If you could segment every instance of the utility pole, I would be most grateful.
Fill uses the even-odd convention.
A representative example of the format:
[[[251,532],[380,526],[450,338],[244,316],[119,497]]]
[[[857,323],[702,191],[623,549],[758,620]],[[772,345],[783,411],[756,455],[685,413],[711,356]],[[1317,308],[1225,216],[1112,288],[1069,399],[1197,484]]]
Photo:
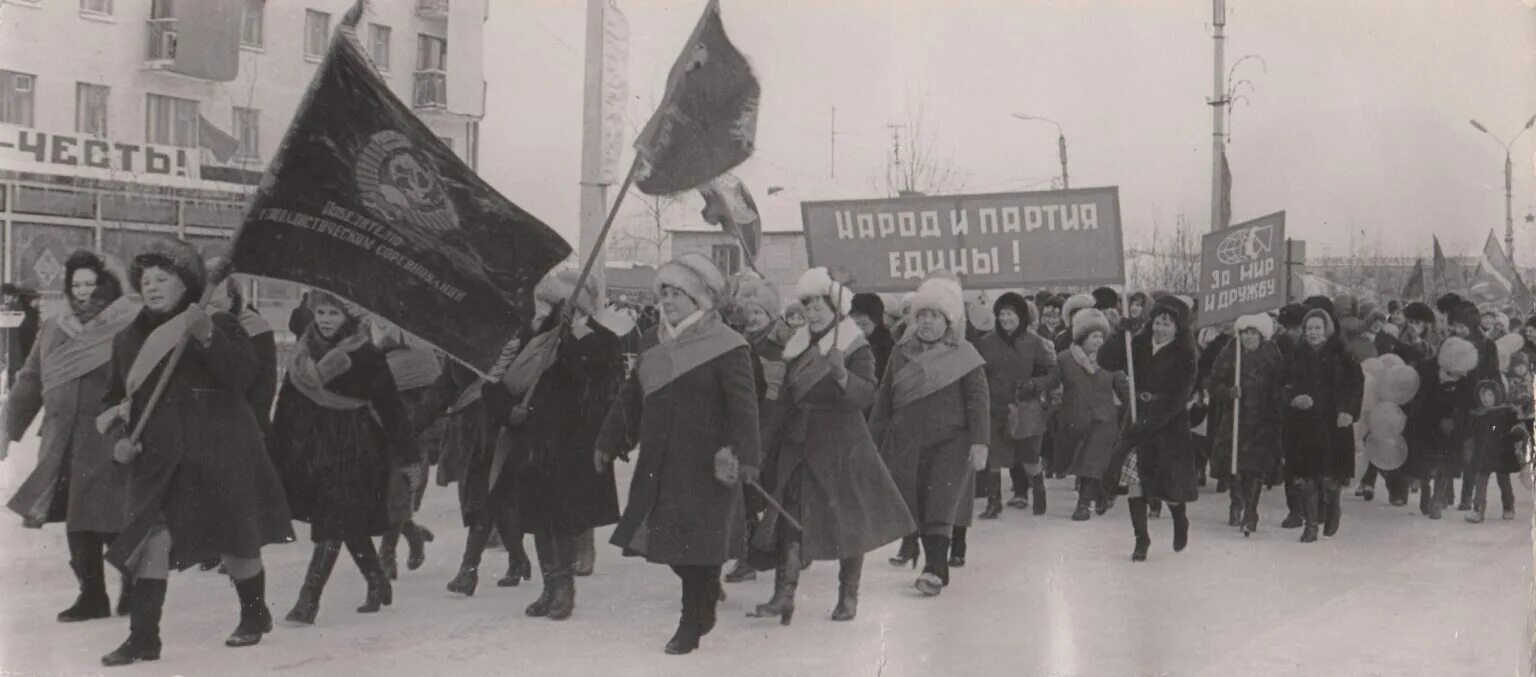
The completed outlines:
[[[1212,135],[1212,179],[1211,202],[1211,231],[1217,231],[1224,227],[1222,212],[1222,197],[1224,193],[1224,181],[1222,168],[1224,161],[1224,110],[1227,104],[1227,92],[1224,80],[1225,76],[1224,50],[1225,0],[1213,0],[1213,33],[1214,49],[1213,94],[1211,102],[1213,130]]]
[[[628,22],[611,0],[586,0],[586,18],[582,141],[579,216],[581,261],[593,256],[598,258],[591,271],[601,299],[605,293],[605,253],[592,251],[601,233],[608,209],[607,188],[614,183],[622,138],[617,135],[617,127],[604,121],[615,113],[609,107],[628,98],[622,71],[627,65]]]
[[[1504,175],[1506,238],[1505,236],[1506,253],[1512,264],[1514,260],[1514,245],[1512,203],[1512,172],[1511,149],[1514,144],[1522,135],[1536,124],[1536,115],[1533,115],[1517,133],[1507,142],[1500,141],[1498,137],[1493,135],[1486,127],[1474,119],[1469,121],[1473,127],[1487,135],[1502,147],[1505,152]]]

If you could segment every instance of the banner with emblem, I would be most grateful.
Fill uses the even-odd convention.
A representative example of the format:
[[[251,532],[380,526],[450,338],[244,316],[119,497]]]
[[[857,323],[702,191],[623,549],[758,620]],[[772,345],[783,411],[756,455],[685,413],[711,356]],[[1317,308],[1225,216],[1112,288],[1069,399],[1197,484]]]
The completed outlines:
[[[369,62],[354,34],[361,2],[342,23],[262,181],[233,244],[230,257],[236,272],[299,283],[330,291],[386,319],[482,373],[488,372],[503,347],[533,315],[532,289],[543,275],[570,254],[570,247],[553,229],[505,198],[474,174],[388,87]]]

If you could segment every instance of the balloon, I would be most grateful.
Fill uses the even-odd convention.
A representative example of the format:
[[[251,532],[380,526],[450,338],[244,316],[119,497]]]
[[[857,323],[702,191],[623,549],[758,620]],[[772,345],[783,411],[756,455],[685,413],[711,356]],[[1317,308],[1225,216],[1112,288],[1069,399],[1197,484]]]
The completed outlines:
[[[1498,353],[1500,367],[1501,371],[1507,371],[1509,366],[1510,359],[1513,354],[1521,349],[1525,345],[1525,340],[1523,336],[1517,333],[1511,333],[1503,336],[1495,341]]]
[[[1420,376],[1415,368],[1404,365],[1400,365],[1389,369],[1383,376],[1377,388],[1377,393],[1381,401],[1389,402],[1398,406],[1404,406],[1412,400],[1420,386]]]
[[[1393,367],[1406,365],[1406,362],[1401,357],[1395,354],[1390,353],[1380,357],[1381,362],[1389,369]]]
[[[1373,357],[1362,361],[1361,366],[1363,372],[1368,375],[1373,375],[1382,373],[1387,368],[1381,358]]]
[[[1442,370],[1458,373],[1463,376],[1476,368],[1479,357],[1476,347],[1466,340],[1458,337],[1450,337],[1443,342],[1438,356],[1438,362]]]
[[[1370,410],[1368,416],[1369,426],[1373,437],[1388,437],[1401,436],[1406,426],[1406,415],[1398,405],[1390,401],[1383,401]]]
[[[1376,465],[1381,470],[1395,470],[1400,467],[1406,462],[1408,455],[1408,449],[1405,439],[1400,435],[1387,436],[1372,434],[1368,439],[1366,445],[1366,454],[1372,464]]]

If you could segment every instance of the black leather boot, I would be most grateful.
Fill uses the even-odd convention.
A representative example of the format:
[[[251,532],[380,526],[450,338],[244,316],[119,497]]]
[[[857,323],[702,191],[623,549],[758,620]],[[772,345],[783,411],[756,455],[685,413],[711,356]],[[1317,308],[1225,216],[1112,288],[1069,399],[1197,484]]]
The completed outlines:
[[[773,594],[767,603],[757,605],[754,610],[748,613],[749,617],[757,618],[778,616],[781,624],[786,626],[791,624],[794,611],[796,593],[801,570],[801,543],[797,540],[790,540],[785,543],[781,561],[775,569],[775,574]]]
[[[1320,507],[1319,487],[1316,480],[1297,480],[1303,513],[1304,523],[1303,532],[1299,542],[1306,543],[1312,543],[1317,541]]]
[[[857,616],[858,597],[864,559],[863,554],[839,560],[839,597],[838,602],[831,616],[832,621],[851,621]]]
[[[535,554],[539,562],[542,585],[542,589],[539,597],[525,609],[525,615],[532,617],[546,617],[549,612],[549,606],[554,594],[555,582],[553,578],[553,573],[557,567],[553,546],[549,542],[548,536],[540,534],[534,536]]]
[[[1032,476],[1030,480],[1031,491],[1033,500],[1032,511],[1034,515],[1044,515],[1047,511],[1047,494],[1044,479],[1044,474],[1040,473]]]
[[[1285,529],[1301,528],[1305,522],[1305,515],[1302,503],[1302,494],[1298,480],[1293,479],[1284,481],[1284,487],[1288,512],[1281,525]]]
[[[1072,521],[1086,521],[1091,519],[1092,514],[1091,507],[1093,500],[1091,495],[1092,491],[1090,484],[1085,482],[1079,492],[1077,504],[1075,509],[1071,516]]]
[[[1323,484],[1324,497],[1326,504],[1326,510],[1323,514],[1324,527],[1323,532],[1323,537],[1332,538],[1339,531],[1342,513],[1341,494],[1342,490],[1341,483],[1334,479],[1324,479]]]
[[[345,545],[367,582],[367,592],[364,604],[356,609],[358,613],[374,613],[379,611],[382,606],[392,605],[392,585],[382,566],[379,554],[375,551],[371,539],[363,538],[355,542],[349,542]]]
[[[949,551],[951,544],[951,538],[940,535],[924,534],[921,539],[926,561],[923,573],[913,585],[925,596],[935,596],[941,593],[943,588],[949,584]]]
[[[576,549],[571,569],[574,576],[585,577],[593,575],[595,564],[595,539],[593,529],[588,529],[577,536],[574,542]]]
[[[297,601],[286,617],[286,621],[302,624],[313,624],[317,616],[321,595],[339,557],[340,544],[333,542],[316,543]]]
[[[575,592],[574,580],[576,564],[580,555],[582,535],[572,536],[550,536],[548,539],[552,548],[553,569],[551,577],[554,587],[550,598],[547,617],[551,620],[558,621],[569,619],[573,612]]]
[[[1146,561],[1151,541],[1148,529],[1148,501],[1144,498],[1136,497],[1128,499],[1127,503],[1135,538],[1135,545],[1131,558],[1133,562]]]
[[[913,568],[916,568],[917,562],[921,553],[919,551],[919,540],[918,535],[915,534],[904,537],[901,541],[897,555],[888,559],[893,566],[904,567],[909,565]]]
[[[963,568],[966,564],[968,528],[956,526],[952,530],[952,536],[950,540],[950,554],[947,565],[952,568]]]
[[[100,539],[93,532],[67,532],[67,542],[71,555],[70,566],[77,579],[79,592],[73,605],[57,614],[57,622],[68,623],[110,617],[112,613],[112,604],[105,587],[104,560]]]
[[[1174,552],[1181,552],[1188,546],[1189,528],[1189,521],[1187,515],[1187,505],[1183,503],[1168,503],[1173,522],[1174,530],[1172,545]]]
[[[407,569],[413,571],[418,569],[425,563],[425,544],[435,540],[435,535],[428,529],[417,524],[412,520],[407,520],[402,524],[401,535],[408,541],[408,552]]]
[[[130,633],[128,639],[115,650],[103,656],[101,661],[104,666],[121,666],[137,662],[159,660],[161,651],[159,628],[167,586],[167,580],[140,578],[134,585],[130,613]]]
[[[1242,532],[1246,538],[1256,531],[1259,520],[1258,506],[1263,486],[1261,477],[1252,476],[1242,478],[1242,484],[1244,504]]]
[[[224,644],[230,647],[241,647],[254,645],[261,641],[262,636],[273,629],[272,617],[265,601],[265,570],[252,577],[234,582],[240,603],[240,622]]]

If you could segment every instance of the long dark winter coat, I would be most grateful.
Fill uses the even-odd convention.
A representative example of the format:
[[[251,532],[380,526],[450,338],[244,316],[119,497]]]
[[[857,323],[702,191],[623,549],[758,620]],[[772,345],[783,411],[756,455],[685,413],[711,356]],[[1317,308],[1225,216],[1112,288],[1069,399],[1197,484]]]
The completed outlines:
[[[766,454],[775,460],[773,494],[806,529],[799,535],[804,560],[829,560],[861,555],[917,530],[901,495],[879,455],[865,422],[864,411],[874,404],[877,382],[874,350],[858,338],[857,327],[845,320],[838,337],[848,380],[840,386],[827,372],[818,381],[809,379],[823,367],[824,356],[817,346],[809,346],[805,331],[789,344],[798,355],[790,362],[787,381],[771,421],[765,422],[765,445],[773,449]],[[778,528],[778,513],[769,510],[754,537],[754,548],[772,550],[783,530]]]
[[[1337,427],[1338,413],[1347,413],[1358,421],[1362,405],[1363,373],[1346,344],[1335,336],[1316,348],[1303,340],[1293,349],[1287,371],[1284,397],[1286,404],[1284,429],[1285,465],[1287,475],[1292,478],[1310,479],[1325,478],[1347,481],[1354,476],[1355,440],[1352,426]],[[1314,400],[1313,408],[1304,411],[1289,405],[1293,398],[1304,393]]]
[[[745,556],[747,542],[745,512],[740,484],[727,486],[715,478],[715,455],[722,447],[732,446],[742,466],[760,467],[759,425],[751,351],[744,343],[697,366],[646,396],[638,378],[645,360],[658,358],[645,351],[611,407],[597,440],[597,448],[612,458],[640,446],[625,510],[610,542],[653,563],[673,565],[716,565]],[[657,346],[659,328],[648,331],[642,342],[642,352]],[[709,312],[687,332],[707,329],[702,325],[721,321],[713,311]]]
[[[971,445],[990,443],[991,428],[988,386],[984,364],[948,385],[899,409],[894,408],[893,380],[920,349],[920,342],[913,340],[897,345],[878,391],[870,423],[870,429],[881,455],[901,493],[913,518],[920,525],[948,525],[969,527],[972,522],[975,474],[968,460]]]
[[[264,438],[271,436],[271,418],[277,391],[278,370],[275,333],[269,330],[248,335],[257,363],[257,374],[246,394]]]
[[[279,393],[270,452],[281,473],[293,518],[311,524],[311,540],[321,542],[382,535],[390,525],[403,519],[398,502],[392,515],[390,494],[398,466],[421,461],[406,411],[382,350],[367,341],[349,353],[351,367],[325,384],[327,391],[369,403],[353,410],[327,408],[310,399],[288,377]],[[300,340],[311,341],[315,328]]]
[[[1464,436],[1457,429],[1465,426],[1457,421],[1460,404],[1460,381],[1442,382],[1436,358],[1428,358],[1415,365],[1420,375],[1420,388],[1405,409],[1407,421],[1404,434],[1410,454],[1404,469],[1409,476],[1423,480],[1430,478],[1432,473],[1440,472],[1451,473],[1460,472],[1460,444],[1456,441]]]
[[[1471,467],[1476,473],[1513,473],[1521,471],[1520,445],[1526,437],[1524,426],[1520,424],[1514,408],[1507,404],[1485,409],[1474,410],[1468,418],[1473,451]]]
[[[492,387],[471,370],[453,361],[448,361],[436,386],[443,402],[449,402],[441,443],[436,482],[440,487],[456,483],[463,526],[469,527],[477,523],[489,495],[491,464],[498,427],[487,419],[483,394]],[[464,396],[471,387],[480,392],[469,399]]]
[[[1245,351],[1242,356],[1242,370],[1238,466],[1238,473],[1263,476],[1279,466],[1283,451],[1282,432],[1286,402],[1284,386],[1285,362],[1274,342],[1264,340],[1255,351]],[[1225,475],[1230,473],[1233,440],[1232,433],[1233,384],[1236,355],[1241,343],[1240,339],[1230,341],[1214,363],[1207,383],[1212,409],[1224,412],[1213,429],[1211,464]]]
[[[1009,406],[1015,402],[1040,401],[1062,382],[1057,356],[1051,344],[1021,325],[1010,338],[999,329],[984,335],[975,347],[986,362],[985,370],[988,383],[991,433],[987,470],[994,471],[1013,466],[1026,442],[1038,448],[1039,440],[1014,440],[1008,433]]]
[[[71,339],[56,318],[46,322],[5,403],[5,433],[12,442],[20,440],[40,410],[45,413],[41,427],[37,466],[7,505],[25,518],[30,526],[65,521],[69,531],[116,533],[122,531],[127,505],[128,469],[112,461],[112,446],[96,429],[95,418],[103,409],[103,396],[111,371],[111,362],[49,391],[43,391],[42,364],[50,353],[63,347]]]
[[[486,417],[500,428],[497,444],[506,446],[506,460],[491,492],[516,507],[523,532],[533,534],[571,535],[619,521],[617,490],[611,465],[599,474],[593,463],[594,443],[623,378],[624,367],[617,336],[594,320],[587,321],[591,332],[578,339],[567,329],[557,351],[557,357],[538,382],[530,401],[530,414],[524,424],[516,428],[506,424],[508,414],[523,398],[513,397],[500,384],[485,389]]]
[[[212,337],[207,347],[190,340],[141,436],[143,450],[129,465],[128,508],[125,529],[111,547],[110,559],[123,568],[154,525],[165,524],[172,538],[172,566],[179,569],[220,554],[243,558],[257,558],[263,545],[292,541],[294,536],[281,482],[265,449],[257,418],[245,396],[259,368],[249,341],[235,316],[214,312]],[[111,373],[103,400],[110,407],[126,397],[126,380],[133,361],[152,331],[165,320],[145,309],[134,323],[114,337]],[[134,394],[131,419],[137,423],[168,359],[158,365]]]
[[[1123,432],[1117,453],[1111,464],[1113,479],[1131,448],[1137,451],[1137,466],[1142,493],[1145,498],[1173,502],[1189,502],[1197,499],[1196,452],[1192,445],[1188,404],[1194,389],[1197,376],[1197,355],[1186,321],[1180,322],[1176,338],[1154,354],[1150,329],[1146,329],[1132,338],[1131,350],[1137,403],[1137,419]],[[1117,333],[1100,348],[1099,365],[1114,371],[1125,371],[1127,364],[1124,334]]]
[[[1129,398],[1128,385],[1123,373],[1100,368],[1092,374],[1074,358],[1070,348],[1057,357],[1063,388],[1063,400],[1059,411],[1055,443],[1062,446],[1067,458],[1071,459],[1067,472],[1080,478],[1100,480],[1119,468],[1110,468],[1120,431],[1120,408],[1115,402],[1117,395],[1123,400]]]

